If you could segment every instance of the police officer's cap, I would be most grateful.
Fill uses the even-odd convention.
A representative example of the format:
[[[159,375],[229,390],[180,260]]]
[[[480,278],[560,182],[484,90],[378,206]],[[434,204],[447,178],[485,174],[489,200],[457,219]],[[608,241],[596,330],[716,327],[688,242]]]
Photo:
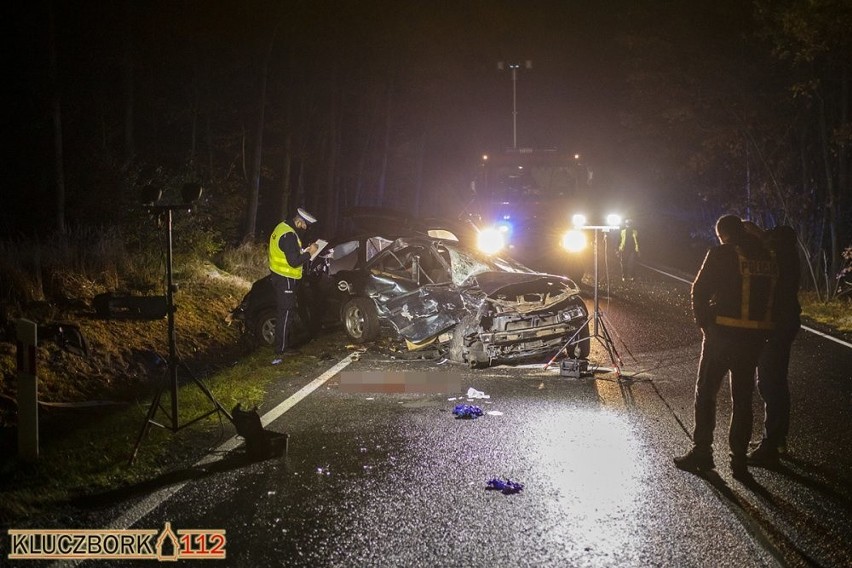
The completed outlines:
[[[303,208],[298,208],[297,210],[298,216],[304,220],[307,224],[311,224],[317,222],[316,218]]]

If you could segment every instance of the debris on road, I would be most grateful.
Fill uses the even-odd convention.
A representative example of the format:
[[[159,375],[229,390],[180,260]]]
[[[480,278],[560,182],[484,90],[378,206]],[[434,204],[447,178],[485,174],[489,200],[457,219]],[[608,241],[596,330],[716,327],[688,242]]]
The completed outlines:
[[[459,404],[454,407],[453,413],[457,418],[462,419],[474,419],[479,417],[483,415],[483,411],[480,407],[473,405],[463,404]]]
[[[476,390],[471,386],[467,392],[467,398],[472,399],[490,399],[490,395],[488,395],[481,391]]]
[[[523,484],[506,479],[493,478],[487,482],[486,490],[498,490],[505,494],[513,494],[518,493],[523,490],[524,485]]]

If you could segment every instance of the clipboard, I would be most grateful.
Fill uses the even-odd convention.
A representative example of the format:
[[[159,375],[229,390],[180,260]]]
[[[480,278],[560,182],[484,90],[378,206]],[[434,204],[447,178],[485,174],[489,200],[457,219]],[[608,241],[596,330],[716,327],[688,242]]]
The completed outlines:
[[[315,253],[310,256],[310,261],[313,261],[325,248],[328,245],[328,241],[323,239],[318,239],[314,242],[318,247]],[[302,249],[302,252],[306,252],[308,249]]]

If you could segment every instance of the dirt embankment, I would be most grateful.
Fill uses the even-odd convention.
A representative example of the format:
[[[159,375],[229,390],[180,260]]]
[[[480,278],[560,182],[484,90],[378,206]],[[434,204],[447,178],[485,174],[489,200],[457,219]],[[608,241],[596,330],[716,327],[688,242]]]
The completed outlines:
[[[17,403],[16,319],[26,318],[39,324],[39,343],[36,355],[42,419],[49,421],[52,415],[67,411],[67,405],[101,403],[127,404],[149,396],[152,384],[163,377],[169,350],[167,318],[104,317],[95,310],[94,295],[75,297],[71,300],[33,303],[22,308],[5,307],[0,337],[0,427],[7,435],[16,421]],[[174,296],[176,349],[180,359],[197,375],[204,376],[251,347],[240,332],[239,325],[229,323],[228,316],[248,289],[248,282],[211,272],[181,284]],[[76,331],[85,340],[87,355],[77,354],[73,344]],[[63,349],[61,337],[49,337],[57,328],[57,324],[65,324],[63,328],[70,340]]]

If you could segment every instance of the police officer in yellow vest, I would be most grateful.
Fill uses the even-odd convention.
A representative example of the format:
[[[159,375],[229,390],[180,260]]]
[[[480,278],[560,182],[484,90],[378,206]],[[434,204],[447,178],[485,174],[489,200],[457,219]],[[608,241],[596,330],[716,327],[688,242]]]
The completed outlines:
[[[688,471],[706,471],[714,468],[712,443],[716,416],[716,397],[725,376],[730,370],[730,388],[733,407],[729,433],[731,472],[738,479],[748,479],[747,452],[752,433],[752,400],[756,367],[765,342],[773,327],[773,306],[778,278],[778,267],[773,253],[756,237],[747,233],[740,218],[733,215],[724,215],[716,222],[716,233],[721,244],[709,250],[692,286],[692,306],[696,322],[704,334],[695,390],[693,447],[686,455],[674,458],[675,466]]]
[[[273,364],[280,364],[287,345],[287,335],[293,318],[296,305],[296,289],[302,277],[303,266],[317,249],[317,243],[312,243],[303,252],[301,241],[297,231],[305,231],[309,225],[314,223],[318,220],[304,209],[298,208],[297,215],[292,218],[292,225],[282,221],[277,225],[270,236],[268,251],[268,258],[273,287],[275,291],[277,312],[276,317],[275,341],[274,346],[276,354]]]
[[[633,280],[635,277],[636,265],[639,255],[638,233],[630,219],[625,219],[623,228],[620,233],[620,240],[618,249],[621,261],[622,277],[622,281]]]

